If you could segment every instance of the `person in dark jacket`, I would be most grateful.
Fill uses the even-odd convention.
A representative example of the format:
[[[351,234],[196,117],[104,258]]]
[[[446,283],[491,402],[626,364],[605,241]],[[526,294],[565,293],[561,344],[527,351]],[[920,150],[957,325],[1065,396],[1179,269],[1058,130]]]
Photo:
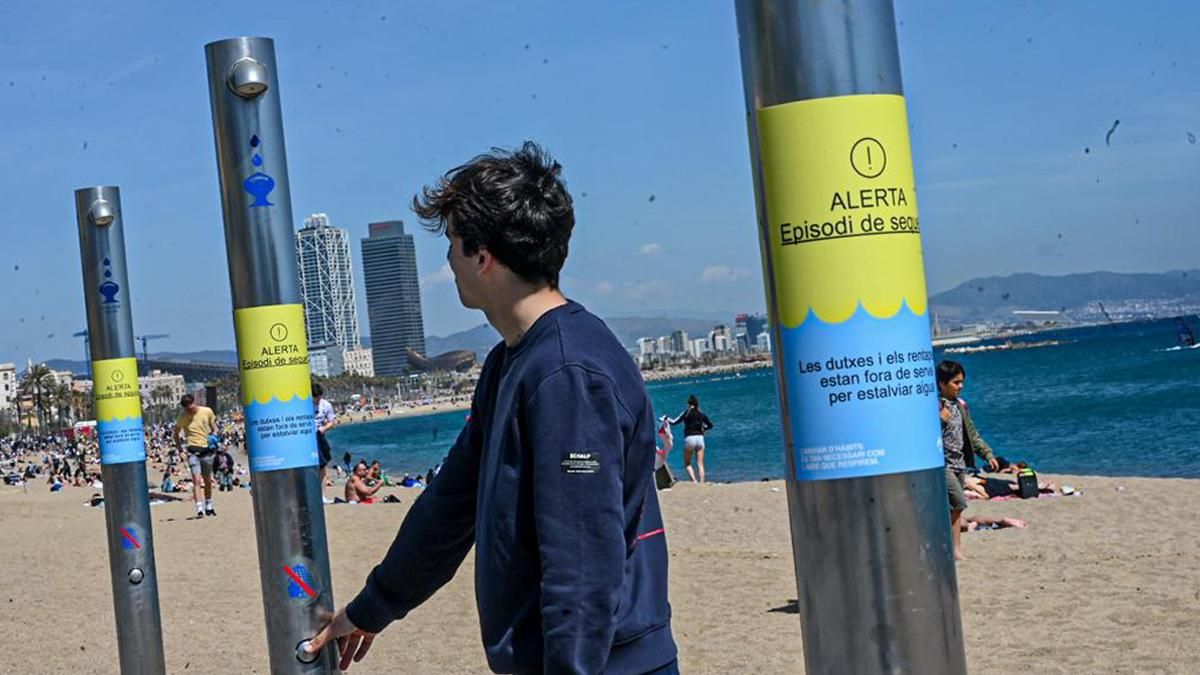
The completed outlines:
[[[469,418],[436,477],[414,502],[384,560],[372,570],[359,594],[331,618],[307,647],[314,652],[337,638],[343,669],[366,655],[377,633],[418,606],[452,578],[471,547],[475,547],[475,587],[482,637],[489,666],[497,673],[678,673],[668,600],[666,536],[652,475],[655,452],[653,411],[640,373],[616,337],[596,316],[564,297],[557,286],[574,222],[572,201],[559,174],[562,168],[532,142],[515,151],[496,150],[452,171],[414,200],[414,210],[431,230],[449,237],[448,259],[463,306],[481,310],[503,339],[487,356],[476,386]]]
[[[214,467],[218,477],[219,491],[233,491],[233,477],[236,466],[234,459],[226,447],[219,447],[214,462]]]
[[[705,449],[705,433],[713,428],[712,422],[700,409],[698,400],[695,395],[690,395],[688,399],[688,407],[676,417],[669,421],[673,425],[684,424],[684,459],[685,467],[693,483],[697,483],[697,476],[692,467],[691,460],[694,453],[699,474],[699,483],[703,484],[706,480],[705,475],[704,455]]]

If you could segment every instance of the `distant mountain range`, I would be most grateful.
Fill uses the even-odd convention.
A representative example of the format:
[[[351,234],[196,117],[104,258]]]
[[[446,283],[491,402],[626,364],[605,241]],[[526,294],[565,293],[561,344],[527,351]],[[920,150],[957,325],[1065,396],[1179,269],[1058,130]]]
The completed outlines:
[[[1097,272],[1052,276],[1026,273],[973,279],[954,288],[931,296],[930,307],[944,327],[948,323],[1013,322],[1016,310],[1060,311],[1068,320],[1101,314],[1097,302],[1103,302],[1110,311],[1122,306],[1139,303],[1147,307],[1146,312],[1169,316],[1175,309],[1200,306],[1200,269],[1156,273],[1127,273]],[[626,348],[634,347],[638,338],[668,335],[675,330],[684,330],[692,337],[705,336],[721,320],[710,318],[612,317],[603,319]],[[445,336],[427,336],[426,351],[431,356],[462,349],[474,351],[482,359],[501,338],[487,323]],[[152,359],[237,364],[236,352],[232,350],[205,350],[192,352],[158,352],[150,354]],[[82,373],[87,369],[81,360],[53,359],[46,362],[51,368]],[[364,335],[363,346],[370,346],[370,338]],[[732,324],[733,315],[723,321]]]
[[[436,356],[450,351],[461,350],[470,350],[475,352],[481,361],[490,349],[496,345],[500,340],[499,334],[488,324],[484,323],[470,329],[454,333],[445,337],[437,336],[426,336],[426,352],[428,356]]]
[[[1139,303],[1146,305],[1148,311],[1159,308],[1158,314],[1171,314],[1170,305],[1193,306],[1200,302],[1200,269],[1155,273],[1127,273],[1097,272],[1052,276],[1025,273],[999,277],[988,277],[973,279],[947,291],[931,296],[930,303],[932,310],[943,324],[947,321],[966,323],[993,321],[1012,321],[1016,310],[1062,311],[1068,319],[1086,315],[1101,315],[1098,303],[1104,303],[1110,311],[1120,305]]]
[[[150,352],[149,357],[153,360],[176,361],[190,361],[208,363],[218,363],[236,365],[237,361],[236,350],[202,350],[190,352]],[[88,368],[84,361],[78,360],[56,358],[46,361],[47,366],[55,370],[65,370],[78,374],[86,373]],[[141,357],[140,353],[136,356],[140,362]]]

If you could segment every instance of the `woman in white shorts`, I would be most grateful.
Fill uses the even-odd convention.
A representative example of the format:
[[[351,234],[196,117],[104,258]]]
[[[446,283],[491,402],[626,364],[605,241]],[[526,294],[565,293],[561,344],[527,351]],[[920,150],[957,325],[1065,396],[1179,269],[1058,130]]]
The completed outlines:
[[[685,467],[693,483],[697,483],[697,477],[692,466],[691,460],[694,453],[699,473],[699,483],[705,483],[704,451],[705,447],[705,433],[713,428],[711,420],[700,410],[698,400],[693,394],[688,397],[688,406],[680,415],[668,421],[673,425],[684,424],[684,457]]]

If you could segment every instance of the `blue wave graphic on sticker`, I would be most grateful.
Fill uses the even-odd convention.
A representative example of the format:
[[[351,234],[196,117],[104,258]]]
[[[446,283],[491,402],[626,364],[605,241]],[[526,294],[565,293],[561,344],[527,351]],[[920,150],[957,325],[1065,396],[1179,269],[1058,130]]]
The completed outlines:
[[[317,466],[318,458],[312,397],[303,398],[298,396],[283,402],[273,398],[265,403],[254,401],[244,407],[246,426],[247,447],[252,471],[264,471]]]
[[[102,464],[116,464],[146,460],[142,417],[137,417],[119,418],[111,420],[98,420],[96,426]]]
[[[934,468],[944,466],[929,320],[904,305],[896,315],[879,320],[860,308],[845,322],[829,325],[812,313],[796,328],[781,327],[780,361],[786,370],[793,459],[797,480],[818,480],[881,475]]]

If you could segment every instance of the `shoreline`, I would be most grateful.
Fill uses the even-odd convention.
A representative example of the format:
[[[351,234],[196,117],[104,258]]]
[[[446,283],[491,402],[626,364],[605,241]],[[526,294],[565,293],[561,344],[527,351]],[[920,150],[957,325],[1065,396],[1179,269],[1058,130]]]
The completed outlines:
[[[644,382],[655,382],[693,377],[701,377],[713,375],[738,373],[757,370],[770,369],[775,365],[772,358],[751,361],[719,364],[694,367],[672,367],[650,370],[641,370]]]
[[[451,412],[470,410],[471,401],[467,399],[455,402],[440,402],[409,407],[405,406],[394,410],[339,414],[337,426],[366,424],[398,418],[418,417]],[[772,368],[774,365],[771,359],[687,368],[678,367],[640,371],[646,383],[715,375],[725,375]]]
[[[467,401],[440,403],[401,408],[397,410],[381,411],[376,411],[372,413],[340,414],[337,419],[337,426],[345,426],[367,424],[398,418],[406,418],[419,417],[451,412],[470,410],[471,402]]]

